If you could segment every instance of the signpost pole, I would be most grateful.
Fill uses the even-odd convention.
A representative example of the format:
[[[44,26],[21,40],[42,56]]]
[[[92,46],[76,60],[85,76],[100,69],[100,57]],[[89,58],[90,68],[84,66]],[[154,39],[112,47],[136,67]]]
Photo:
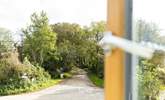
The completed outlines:
[[[112,52],[111,54],[106,53],[105,58],[105,100],[124,100],[125,96],[125,92],[124,94],[125,88],[125,84],[124,80],[125,80],[124,59],[124,53],[121,49],[117,48],[115,48]],[[107,5],[108,3],[107,18],[107,31],[112,31],[114,36],[123,37],[125,32],[125,1],[123,0],[108,0]]]

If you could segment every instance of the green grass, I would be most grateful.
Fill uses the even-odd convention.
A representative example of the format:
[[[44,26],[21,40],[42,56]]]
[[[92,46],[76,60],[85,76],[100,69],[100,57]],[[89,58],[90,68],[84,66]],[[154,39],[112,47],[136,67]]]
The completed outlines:
[[[0,88],[0,95],[11,95],[25,93],[37,91],[50,87],[55,85],[62,81],[61,79],[52,79],[45,82],[41,82],[36,84],[33,84],[29,86],[27,86],[23,88],[8,88],[10,87],[5,88],[1,89],[3,88]]]
[[[88,74],[88,75],[90,79],[93,83],[94,84],[99,87],[104,87],[104,80],[100,78],[94,74]]]
[[[164,91],[165,89],[165,85],[161,85],[160,88],[161,91]]]
[[[66,78],[70,78],[74,75],[70,72],[66,72],[65,74],[64,72],[64,77]]]

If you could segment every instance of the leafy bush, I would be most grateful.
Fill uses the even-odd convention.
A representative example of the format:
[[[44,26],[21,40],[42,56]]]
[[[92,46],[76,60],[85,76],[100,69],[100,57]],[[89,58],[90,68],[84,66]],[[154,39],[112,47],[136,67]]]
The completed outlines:
[[[16,88],[11,85],[6,85],[2,87],[0,87],[0,95],[6,95],[17,94],[26,92],[30,92],[40,90],[54,85],[59,83],[60,82],[62,81],[59,79],[51,80],[53,79],[49,80],[48,80],[44,82],[41,82],[37,84],[32,84],[28,86],[19,88]]]
[[[27,71],[27,76],[32,79],[36,78],[35,79],[35,80],[40,81],[44,81],[51,78],[49,74],[47,73],[49,72],[47,72],[41,67],[37,65],[35,66],[30,63],[27,58],[25,58],[23,63],[26,67],[27,65],[26,73]]]
[[[18,63],[16,63],[10,59],[13,57],[5,57],[7,56],[0,58],[0,95],[13,94],[16,92],[17,93],[25,92],[31,87],[38,84],[43,83],[50,80],[50,75],[42,68],[38,66],[34,66],[26,59],[24,60],[24,64]],[[14,91],[17,90],[19,91]],[[16,57],[15,59],[17,59]]]
[[[157,100],[158,97],[161,84],[161,80],[159,78],[159,74],[157,68],[156,68],[157,66],[146,60],[142,61],[141,62],[141,66],[139,66],[143,69],[139,69],[138,77],[139,85],[139,100]]]
[[[103,34],[101,33],[105,31],[105,22],[101,21],[102,22],[93,22],[88,28],[87,26],[82,28],[81,26],[77,24],[63,23],[59,23],[52,25],[52,28],[55,33],[57,33],[57,51],[59,54],[59,59],[56,65],[59,65],[61,69],[62,68],[66,66],[70,69],[74,66],[80,67],[81,68],[85,68],[89,70],[86,70],[94,73],[101,78],[105,77],[103,75],[104,70],[103,67],[103,50],[99,47],[97,43],[99,42],[102,37]]]
[[[163,80],[162,75],[164,75],[163,68],[164,70],[164,63],[162,63],[165,57],[164,53],[160,51],[156,51],[152,59],[148,60],[144,59],[141,59],[140,62],[138,70],[139,71],[138,73],[139,89],[139,99],[142,100],[157,100],[161,86],[163,85]]]

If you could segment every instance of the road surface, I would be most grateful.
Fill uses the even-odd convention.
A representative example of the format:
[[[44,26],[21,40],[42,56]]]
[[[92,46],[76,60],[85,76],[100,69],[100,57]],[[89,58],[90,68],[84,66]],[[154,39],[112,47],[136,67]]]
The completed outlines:
[[[67,79],[60,83],[60,84],[46,89],[36,92],[24,94],[19,95],[5,96],[0,97],[0,100],[104,100],[103,91],[103,89],[99,88],[94,86],[88,78],[85,72],[81,72],[83,73],[76,75],[69,79]]]

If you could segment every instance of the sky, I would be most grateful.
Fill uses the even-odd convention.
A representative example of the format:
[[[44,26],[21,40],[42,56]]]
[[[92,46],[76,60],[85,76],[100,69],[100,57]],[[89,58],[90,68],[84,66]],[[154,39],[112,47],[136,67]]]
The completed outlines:
[[[135,20],[139,19],[144,20],[148,22],[156,23],[157,25],[161,30],[161,31],[160,35],[165,36],[165,11],[164,13],[165,9],[165,0],[133,0],[133,19]]]
[[[34,12],[43,10],[46,11],[49,18],[51,24],[59,22],[66,22],[77,23],[83,25],[88,25],[93,21],[107,20],[106,19],[106,10],[107,6],[106,1],[108,0],[0,0],[0,27],[4,27],[9,29],[12,31],[16,31],[23,27],[26,27],[30,22],[30,15]],[[165,13],[163,14],[164,9],[165,11],[165,0],[133,0],[133,19],[142,19],[149,22],[153,22],[157,24],[162,30],[162,34],[165,34],[165,23]]]
[[[12,31],[16,31],[23,27],[26,27],[30,22],[30,15],[34,12],[38,12],[42,10],[46,11],[49,18],[51,24],[59,22],[66,22],[77,23],[83,25],[88,25],[93,21],[107,20],[106,19],[106,0],[0,0],[0,27],[2,27],[10,29]]]

